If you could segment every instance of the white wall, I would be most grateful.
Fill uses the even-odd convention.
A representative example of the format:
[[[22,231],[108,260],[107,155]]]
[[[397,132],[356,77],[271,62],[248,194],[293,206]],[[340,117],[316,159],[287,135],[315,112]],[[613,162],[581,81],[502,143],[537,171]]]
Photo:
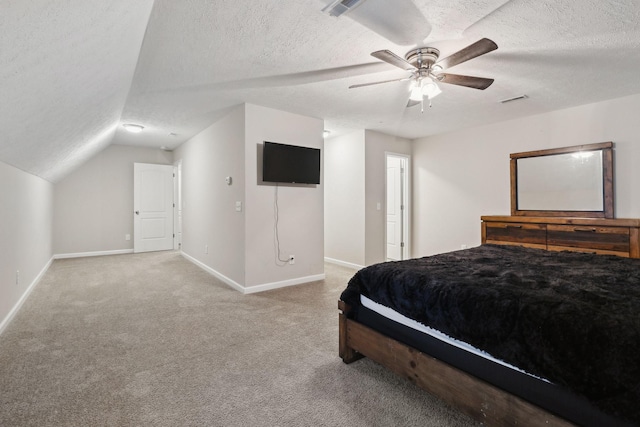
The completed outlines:
[[[176,149],[174,155],[176,161],[182,158],[182,196],[183,210],[182,249],[184,253],[241,286],[245,280],[245,232],[244,228],[245,212],[235,212],[235,201],[241,201],[244,206],[245,196],[244,133],[245,111],[244,105],[232,110],[229,114]],[[228,186],[225,180],[227,176],[232,177],[232,184]],[[208,245],[208,254],[205,253],[205,245]]]
[[[30,288],[46,270],[52,257],[53,184],[37,177],[0,162],[0,294],[0,333],[2,331],[23,300],[27,295]],[[16,274],[19,270],[19,283],[16,283]]]
[[[133,249],[133,163],[172,164],[173,154],[162,150],[118,145],[111,145],[88,161],[54,186],[54,220],[53,248],[56,255],[85,253],[90,252],[107,252]],[[131,241],[124,240],[126,233],[131,235]]]
[[[359,266],[365,266],[365,131],[356,131],[349,134],[326,139],[324,143],[325,235],[325,257],[334,261]]]
[[[333,261],[358,266],[371,265],[385,260],[386,185],[386,153],[411,155],[412,145],[410,140],[369,130],[364,130],[329,139],[325,143],[325,227],[326,257]],[[377,209],[379,203],[382,209]]]
[[[229,114],[175,150],[175,161],[182,159],[183,233],[183,252],[191,259],[235,288],[247,293],[307,281],[324,274],[323,256],[323,185],[290,185],[282,184],[278,186],[280,257],[296,256],[295,265],[277,266],[275,260],[274,237],[274,207],[275,185],[260,183],[258,172],[261,168],[261,146],[267,141],[318,148],[322,148],[323,120],[316,119],[258,106],[247,104],[233,109]],[[225,182],[225,176],[231,176],[234,182],[229,187]],[[235,203],[242,202],[242,212],[236,212]],[[209,254],[204,254],[205,244],[209,249]]]
[[[640,95],[626,97],[578,107],[415,140],[413,156],[413,227],[414,231],[413,256],[423,256],[460,249],[461,245],[475,246],[480,244],[480,215],[510,215],[509,153],[610,141],[615,143],[614,167],[615,175],[615,217],[640,217],[640,193],[635,189],[640,177],[640,123],[637,116],[640,109]]]
[[[258,152],[260,146],[266,141],[323,149],[323,120],[254,105],[247,104],[245,108],[246,113],[245,130],[245,186],[246,204],[245,208],[246,262],[245,286],[248,288],[293,280],[302,281],[324,275],[324,178],[321,174],[320,185],[295,185],[279,184],[278,189],[279,220],[278,224],[281,253],[284,257],[295,255],[295,265],[276,266],[274,243],[274,201],[276,186],[271,183],[261,184],[258,172],[261,162]]]
[[[365,232],[366,239],[365,246],[365,264],[369,265],[385,261],[386,247],[385,249],[386,199],[386,153],[412,155],[412,144],[410,140],[374,131],[368,130],[365,133],[365,195],[366,199],[365,204],[366,223]],[[377,210],[377,203],[381,204],[382,209]]]

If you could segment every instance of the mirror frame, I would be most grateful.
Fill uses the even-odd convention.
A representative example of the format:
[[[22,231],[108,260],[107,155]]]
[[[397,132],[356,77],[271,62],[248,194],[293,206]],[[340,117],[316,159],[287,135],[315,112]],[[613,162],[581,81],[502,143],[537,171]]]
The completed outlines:
[[[517,153],[510,154],[511,207],[511,215],[518,216],[542,216],[565,217],[598,218],[614,218],[614,196],[613,173],[613,142],[605,142],[603,143],[590,144],[551,149]],[[603,176],[603,210],[599,211],[573,211],[551,210],[518,210],[517,160],[529,157],[536,157],[570,153],[585,151],[598,151],[602,150]]]

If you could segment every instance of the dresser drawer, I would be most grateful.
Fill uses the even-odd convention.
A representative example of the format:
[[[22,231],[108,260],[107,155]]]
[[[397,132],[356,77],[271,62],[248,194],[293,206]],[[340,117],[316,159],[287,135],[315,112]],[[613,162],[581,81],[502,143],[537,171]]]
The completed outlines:
[[[519,223],[513,222],[486,222],[486,243],[509,244],[513,244],[546,249],[546,224]]]
[[[591,250],[603,252],[609,252],[621,255],[625,253],[628,255],[630,250],[630,229],[626,227],[579,226],[575,225],[555,225],[549,224],[547,227],[547,243],[550,248],[557,250],[565,249],[570,250]]]
[[[481,230],[482,243],[489,243],[505,245],[517,245],[531,247],[553,251],[564,251],[587,252],[601,254],[609,254],[640,259],[640,218],[624,218],[606,219],[571,217],[526,217],[493,215],[480,217],[482,221]]]

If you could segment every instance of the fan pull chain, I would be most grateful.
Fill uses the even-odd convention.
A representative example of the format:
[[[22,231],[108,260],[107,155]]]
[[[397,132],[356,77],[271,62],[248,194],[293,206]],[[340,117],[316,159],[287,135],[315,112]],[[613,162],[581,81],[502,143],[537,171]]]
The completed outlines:
[[[424,96],[421,101],[421,113],[424,113]],[[432,108],[432,102],[430,98],[429,99],[429,108]]]

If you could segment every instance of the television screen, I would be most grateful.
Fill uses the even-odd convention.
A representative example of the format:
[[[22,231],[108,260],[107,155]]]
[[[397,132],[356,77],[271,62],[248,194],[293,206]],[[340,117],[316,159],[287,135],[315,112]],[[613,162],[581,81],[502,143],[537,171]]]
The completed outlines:
[[[270,182],[312,184],[320,184],[320,149],[296,146],[270,142],[265,141],[263,152],[263,181]]]

